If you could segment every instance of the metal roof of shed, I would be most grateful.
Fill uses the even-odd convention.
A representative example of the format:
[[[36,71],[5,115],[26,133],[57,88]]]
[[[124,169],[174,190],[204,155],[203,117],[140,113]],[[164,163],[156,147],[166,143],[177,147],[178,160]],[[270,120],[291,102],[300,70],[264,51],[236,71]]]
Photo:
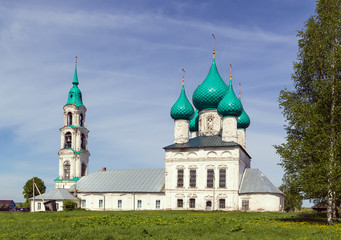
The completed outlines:
[[[246,169],[245,169],[241,184],[239,189],[239,193],[241,194],[248,193],[266,193],[279,194],[283,194],[278,188],[273,185],[270,181],[259,169],[253,168],[248,168]]]
[[[91,193],[100,192],[147,192],[151,193],[156,192],[163,192],[165,180],[165,169],[116,169],[114,170],[98,171],[90,174],[81,178],[71,189],[75,188],[79,192],[93,192]]]
[[[236,146],[241,146],[237,143],[232,141],[228,142],[222,141],[222,137],[218,135],[213,135],[215,136],[199,136],[194,138],[188,139],[190,140],[186,143],[177,144],[177,143],[164,147],[164,149],[181,148],[188,148],[207,147],[217,147]]]
[[[42,194],[44,200],[79,200],[69,192],[69,189],[65,189],[57,188],[52,191]],[[41,199],[42,201],[42,197],[39,195],[34,197],[36,198],[34,199]],[[33,199],[33,196],[32,198],[29,199]]]

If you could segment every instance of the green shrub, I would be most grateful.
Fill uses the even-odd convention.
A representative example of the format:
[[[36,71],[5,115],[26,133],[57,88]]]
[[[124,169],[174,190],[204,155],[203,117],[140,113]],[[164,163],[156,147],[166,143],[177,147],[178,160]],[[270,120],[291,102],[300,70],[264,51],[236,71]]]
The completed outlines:
[[[64,211],[71,211],[75,209],[76,209],[77,203],[74,202],[70,200],[68,200],[64,202]]]

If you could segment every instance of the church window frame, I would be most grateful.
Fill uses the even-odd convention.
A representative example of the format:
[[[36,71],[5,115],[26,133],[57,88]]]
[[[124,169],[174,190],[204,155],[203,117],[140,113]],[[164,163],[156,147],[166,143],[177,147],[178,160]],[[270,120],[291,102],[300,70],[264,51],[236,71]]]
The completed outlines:
[[[41,205],[42,207],[41,203],[38,203],[37,206],[37,210],[41,210]]]
[[[184,184],[184,169],[177,169],[177,187],[179,188],[183,188]]]
[[[226,200],[224,199],[219,199],[219,209],[225,209],[226,207]]]
[[[85,163],[82,163],[81,166],[81,176],[85,176],[86,175],[86,171],[87,167]]]
[[[183,199],[177,199],[177,207],[179,208],[183,208]]]
[[[196,188],[196,183],[197,173],[196,169],[190,169],[190,175],[189,173],[190,177],[189,182],[189,187],[192,188]]]
[[[67,160],[68,161],[64,161],[63,166],[63,170],[64,172],[63,177],[64,179],[68,179],[72,178],[70,176],[71,170],[71,166],[69,161]]]
[[[160,209],[161,207],[161,200],[156,200],[155,205],[156,203],[155,207],[156,209]]]
[[[103,199],[99,199],[99,208],[103,208]]]
[[[220,168],[219,171],[219,188],[226,188],[226,168]]]
[[[86,137],[84,133],[82,133],[81,136],[81,149],[87,150],[86,149]]]
[[[207,183],[206,187],[209,188],[214,188],[214,180],[215,178],[214,176],[215,172],[214,174],[214,169],[207,169]]]
[[[82,199],[84,200],[81,200],[81,206],[82,208],[86,208],[86,200]]]
[[[140,209],[142,208],[142,200],[137,200],[137,208]]]
[[[67,114],[67,126],[73,125],[72,124],[72,114],[73,113],[69,112]]]
[[[122,208],[122,201],[120,198],[117,202],[117,206],[119,210],[120,209]]]
[[[193,209],[194,207],[195,209],[195,204],[196,200],[195,202],[196,199],[194,198],[190,198],[189,201],[189,208]]]
[[[82,128],[84,125],[84,115],[81,113],[79,116],[79,124]]]
[[[242,202],[242,211],[249,211],[249,200],[247,199],[243,199]]]

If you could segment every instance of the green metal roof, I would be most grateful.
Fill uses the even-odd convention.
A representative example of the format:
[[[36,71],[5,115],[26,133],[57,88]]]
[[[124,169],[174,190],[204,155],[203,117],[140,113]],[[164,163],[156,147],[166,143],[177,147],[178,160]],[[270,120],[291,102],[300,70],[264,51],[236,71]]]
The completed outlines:
[[[198,131],[199,114],[198,112],[200,111],[196,110],[194,116],[191,120],[189,125],[190,131]]]
[[[227,92],[222,100],[220,101],[217,109],[220,114],[225,117],[228,116],[235,116],[237,117],[241,115],[243,110],[243,109],[242,105],[240,101],[236,96],[233,90],[232,81],[231,79],[229,85]]]
[[[207,109],[216,109],[219,103],[225,95],[227,91],[228,87],[222,79],[216,67],[215,58],[213,58],[212,64],[209,72],[206,78],[201,85],[199,85],[193,94],[192,100],[194,105],[199,111]]]
[[[174,144],[164,147],[164,149],[186,148],[190,148],[207,147],[219,147],[236,146],[240,146],[238,143],[234,142],[228,142],[222,141],[222,140],[221,136],[217,135],[213,135],[215,136],[199,136],[188,140],[190,141],[186,143],[176,144],[178,143]]]
[[[66,105],[75,105],[76,107],[83,106],[82,98],[82,94],[79,88],[78,87],[79,81],[78,83],[77,68],[77,63],[75,66],[75,70],[73,82],[72,81],[73,86],[69,92],[68,99]]]
[[[171,117],[175,120],[188,120],[192,119],[194,114],[194,110],[186,95],[184,87],[184,85],[182,85],[182,87],[180,95],[178,99],[172,107],[170,113]]]

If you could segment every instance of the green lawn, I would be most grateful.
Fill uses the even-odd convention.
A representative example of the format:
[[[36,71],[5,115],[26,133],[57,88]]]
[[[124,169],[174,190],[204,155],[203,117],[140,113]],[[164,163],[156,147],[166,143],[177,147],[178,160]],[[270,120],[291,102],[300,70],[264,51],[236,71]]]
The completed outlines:
[[[325,224],[325,214],[319,214],[310,212],[302,213],[263,213],[241,212],[218,212],[184,211],[158,211],[114,212],[74,211],[70,212],[55,212],[21,213],[0,212],[0,239],[124,239],[341,239],[341,223],[337,222],[330,226]]]

